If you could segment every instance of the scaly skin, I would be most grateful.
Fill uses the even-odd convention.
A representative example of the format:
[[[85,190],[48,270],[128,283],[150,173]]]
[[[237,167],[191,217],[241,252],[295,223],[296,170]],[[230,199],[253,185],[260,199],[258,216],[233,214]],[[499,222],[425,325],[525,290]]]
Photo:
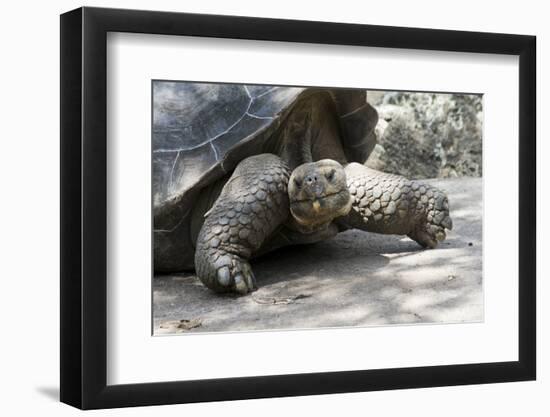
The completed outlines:
[[[195,266],[198,277],[207,287],[217,292],[234,292],[245,294],[256,289],[255,278],[248,260],[286,219],[289,214],[289,204],[287,190],[289,171],[285,163],[277,156],[270,154],[262,154],[247,158],[238,165],[213,206],[205,215],[205,220],[197,239],[195,254]]]
[[[397,175],[388,174],[368,168],[360,164],[352,163],[345,167],[348,187],[353,200],[352,207],[349,215],[341,219],[340,223],[349,228],[356,228],[377,233],[406,235],[424,247],[435,248],[438,242],[446,238],[445,229],[452,229],[452,221],[449,214],[448,200],[445,194],[438,189],[420,181],[410,180]]]
[[[256,289],[255,278],[249,263],[251,257],[285,245],[313,242],[327,238],[337,233],[338,229],[334,223],[323,225],[317,230],[303,233],[290,213],[289,202],[306,192],[304,178],[311,174],[307,169],[301,175],[296,169],[293,175],[301,185],[289,187],[290,170],[282,159],[272,154],[263,154],[247,158],[239,164],[212,207],[205,215],[205,220],[197,239],[195,254],[195,264],[197,275],[207,287],[217,292],[234,292],[245,294]],[[326,176],[332,166],[320,162],[318,180],[324,194],[335,195],[331,187],[336,186],[347,188],[351,201],[351,209],[347,215],[336,218],[335,222],[342,228],[356,228],[378,233],[407,235],[424,247],[434,248],[445,237],[445,229],[452,229],[447,196],[436,188],[419,181],[412,181],[400,176],[382,173],[357,163],[348,164],[344,170],[343,183],[339,185],[338,175]],[[319,212],[312,209],[311,214],[307,210],[309,200],[305,200],[303,213],[309,214],[314,224]],[[340,207],[344,205],[337,197],[322,203]]]

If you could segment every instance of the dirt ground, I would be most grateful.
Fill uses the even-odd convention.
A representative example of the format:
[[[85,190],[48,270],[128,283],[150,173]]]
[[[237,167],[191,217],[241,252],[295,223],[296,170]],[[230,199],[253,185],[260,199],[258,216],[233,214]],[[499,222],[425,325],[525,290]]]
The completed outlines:
[[[342,233],[330,240],[313,245],[284,248],[252,262],[260,289],[249,296],[218,295],[205,288],[193,273],[156,276],[154,280],[154,334],[260,330],[423,323],[449,323],[483,321],[482,262],[482,180],[478,178],[460,178],[428,181],[448,193],[454,228],[442,244],[434,250],[425,250],[406,237],[373,234],[354,230]]]

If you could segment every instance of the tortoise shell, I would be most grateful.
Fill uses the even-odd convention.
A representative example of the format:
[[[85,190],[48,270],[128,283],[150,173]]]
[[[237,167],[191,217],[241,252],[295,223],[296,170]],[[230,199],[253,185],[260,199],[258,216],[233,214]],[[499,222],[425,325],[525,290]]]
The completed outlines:
[[[209,184],[232,170],[239,161],[261,151],[261,145],[281,122],[285,115],[301,96],[320,89],[234,84],[218,84],[153,81],[153,204],[158,207],[168,200]],[[341,117],[345,140],[344,147],[350,161],[364,162],[375,144],[375,137],[371,134],[377,121],[376,112],[366,102],[366,92],[361,90],[327,89],[342,111]],[[353,109],[367,111],[367,117],[352,117]]]
[[[152,129],[153,157],[153,202],[155,210],[155,229],[171,230],[186,212],[186,208],[199,190],[231,172],[240,161],[247,157],[264,152],[262,146],[283,121],[296,102],[309,95],[323,91],[328,92],[333,100],[340,119],[343,146],[349,161],[364,162],[376,143],[373,131],[377,121],[377,113],[366,101],[366,90],[310,88],[297,87],[183,82],[153,81],[153,125]]]
[[[153,178],[154,204],[159,205],[171,197],[187,192],[197,185],[216,179],[225,172],[233,168],[227,165],[224,160],[230,152],[242,152],[240,160],[251,155],[238,145],[261,137],[281,114],[284,109],[289,107],[304,89],[280,87],[225,84],[207,84],[176,82],[157,82],[153,83]]]

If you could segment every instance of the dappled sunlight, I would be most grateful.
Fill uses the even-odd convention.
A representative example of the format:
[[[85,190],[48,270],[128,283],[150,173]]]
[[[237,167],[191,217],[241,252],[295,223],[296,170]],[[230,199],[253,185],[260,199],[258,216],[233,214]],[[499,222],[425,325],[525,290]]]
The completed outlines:
[[[218,295],[205,288],[192,273],[156,277],[154,281],[154,326],[157,330],[161,323],[171,320],[200,320],[202,325],[187,332],[271,330],[269,329],[298,329],[326,327],[475,322],[483,319],[481,214],[481,179],[462,179],[437,181],[441,189],[448,188],[454,225],[446,240],[433,250],[426,250],[408,238],[400,236],[377,235],[354,230],[339,234],[335,238],[312,245],[283,248],[253,261],[252,264],[260,289],[248,296]]]

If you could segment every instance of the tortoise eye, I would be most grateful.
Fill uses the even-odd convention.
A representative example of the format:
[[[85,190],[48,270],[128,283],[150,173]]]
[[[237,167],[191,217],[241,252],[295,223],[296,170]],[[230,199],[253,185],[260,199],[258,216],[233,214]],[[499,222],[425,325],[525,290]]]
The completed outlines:
[[[333,179],[336,172],[334,169],[332,169],[327,173],[326,172],[325,176],[327,179],[327,180],[331,181]]]
[[[299,189],[302,185],[302,181],[301,181],[296,178],[294,178],[294,183]]]

